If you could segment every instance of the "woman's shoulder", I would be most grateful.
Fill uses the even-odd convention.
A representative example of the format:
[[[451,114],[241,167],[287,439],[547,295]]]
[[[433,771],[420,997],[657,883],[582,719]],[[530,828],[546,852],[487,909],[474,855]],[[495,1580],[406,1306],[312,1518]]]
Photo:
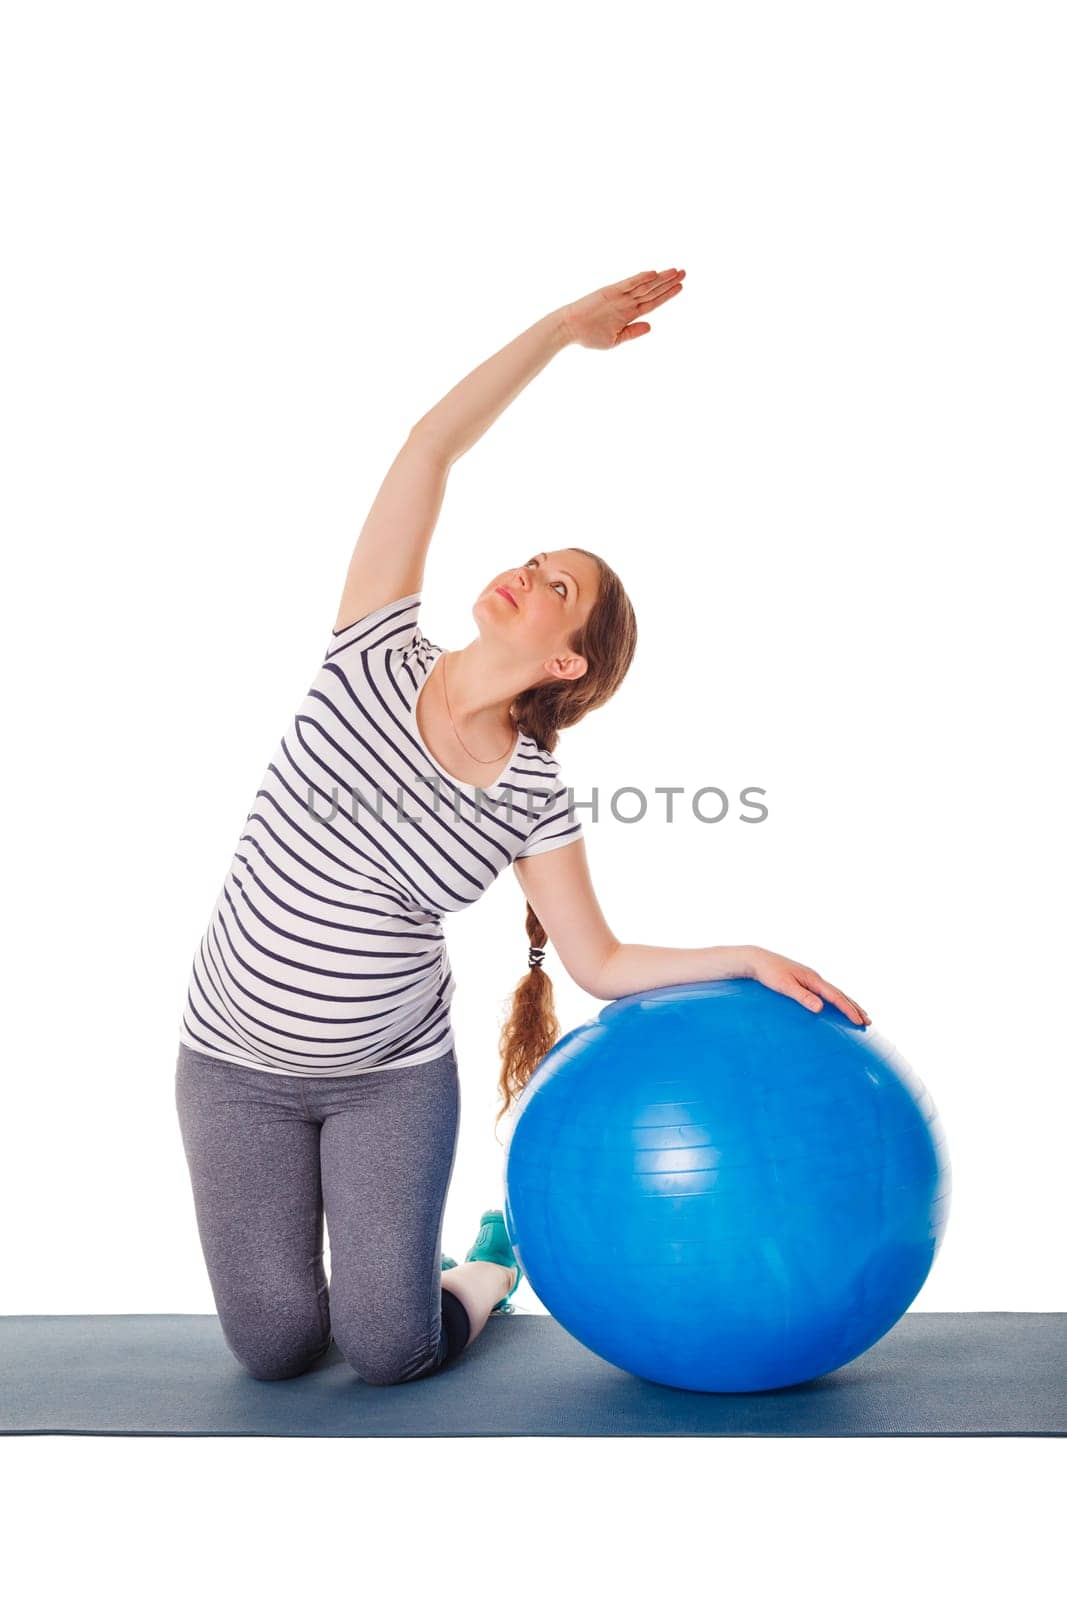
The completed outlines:
[[[560,763],[558,754],[545,748],[530,734],[523,730],[520,735],[520,740],[518,754],[531,763],[536,763],[539,768],[545,772],[560,771]]]
[[[439,649],[424,638],[420,624],[421,590],[392,599],[333,629],[325,653],[325,660],[343,663],[350,657],[387,654],[403,656],[424,648],[432,652]]]

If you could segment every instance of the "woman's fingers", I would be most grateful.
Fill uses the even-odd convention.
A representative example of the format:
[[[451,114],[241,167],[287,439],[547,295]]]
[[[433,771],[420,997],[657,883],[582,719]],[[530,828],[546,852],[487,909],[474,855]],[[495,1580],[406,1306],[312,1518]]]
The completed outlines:
[[[866,1011],[843,992],[825,980],[818,973],[812,972],[804,975],[802,981],[817,993],[830,1001],[845,1015],[855,1022],[865,1025],[870,1024],[870,1018]]]
[[[635,274],[618,282],[614,287],[627,292],[631,291],[640,285],[649,282],[660,275],[654,271],[648,271]]]
[[[681,290],[681,281],[685,275],[684,269],[671,269],[668,273],[657,275],[657,280],[639,288],[634,296],[644,308]]]
[[[639,274],[612,285],[607,293],[615,292],[624,294],[634,301],[643,306],[652,300],[662,297],[664,293],[680,285],[681,280],[685,275],[685,269],[668,269],[664,271]]]
[[[631,310],[631,316],[645,315],[654,310],[671,298],[681,292],[683,286],[678,283],[668,287],[662,292],[650,298],[644,299]]]
[[[817,1011],[822,1009],[822,1000],[809,989],[796,979],[791,978],[782,992],[798,1001],[810,1010]]]
[[[621,280],[611,287],[624,292],[645,292],[647,288],[671,274],[675,273],[678,269],[668,269],[664,271],[646,271]]]
[[[828,1000],[845,1016],[858,1025],[868,1026],[872,1020],[864,1008],[814,970],[772,952],[760,951],[757,946],[757,960],[754,966],[754,976],[765,985],[793,999],[814,1013],[822,1010],[824,1000]]]
[[[624,306],[620,317],[628,319],[618,331],[616,338],[617,344],[650,332],[650,324],[646,321],[635,321],[639,317],[645,317],[668,299],[681,292],[681,282],[674,281],[656,289],[656,292],[646,296],[629,296],[630,303]]]

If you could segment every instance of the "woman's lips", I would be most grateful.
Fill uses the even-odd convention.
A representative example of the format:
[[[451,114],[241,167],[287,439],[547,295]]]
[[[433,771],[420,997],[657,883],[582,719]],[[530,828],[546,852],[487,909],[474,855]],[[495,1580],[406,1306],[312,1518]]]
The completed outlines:
[[[497,586],[495,592],[504,595],[517,610],[518,608],[517,602],[509,589],[503,586]]]

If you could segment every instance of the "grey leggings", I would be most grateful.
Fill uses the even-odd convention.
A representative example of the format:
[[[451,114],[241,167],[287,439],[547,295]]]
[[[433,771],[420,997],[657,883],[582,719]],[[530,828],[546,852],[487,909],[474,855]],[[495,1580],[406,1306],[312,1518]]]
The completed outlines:
[[[452,1051],[426,1064],[350,1076],[316,1079],[263,1072],[193,1051],[180,1042],[175,1079],[176,1106],[192,1184],[198,1229],[221,1328],[229,1349],[252,1375],[265,1380],[297,1376],[325,1354],[332,1337],[352,1368],[369,1384],[401,1383],[429,1374],[459,1356],[469,1336],[470,1323],[460,1300],[441,1285],[440,1259],[443,1212],[455,1158],[460,1110],[458,1067]],[[324,1220],[330,1241],[331,1277],[327,1282],[323,1264]]]

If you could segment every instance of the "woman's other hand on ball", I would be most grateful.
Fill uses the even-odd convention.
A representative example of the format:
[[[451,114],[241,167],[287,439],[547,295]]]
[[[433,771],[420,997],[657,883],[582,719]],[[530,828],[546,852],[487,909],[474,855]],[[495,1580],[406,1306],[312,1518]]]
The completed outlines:
[[[745,975],[755,979],[765,986],[794,999],[812,1011],[821,1011],[824,999],[828,1000],[852,1021],[860,1025],[870,1025],[871,1020],[866,1011],[842,991],[831,984],[813,969],[778,953],[756,946],[750,946],[749,968]]]

